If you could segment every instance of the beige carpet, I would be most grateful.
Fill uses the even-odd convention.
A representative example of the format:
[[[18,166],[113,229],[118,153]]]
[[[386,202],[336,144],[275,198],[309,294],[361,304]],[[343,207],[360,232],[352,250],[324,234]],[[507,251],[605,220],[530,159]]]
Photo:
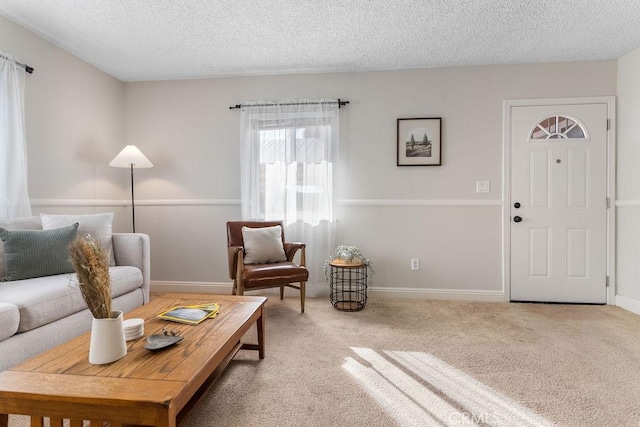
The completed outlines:
[[[240,352],[227,371],[182,424],[186,427],[215,426],[363,426],[496,425],[640,426],[640,317],[616,307],[397,300],[387,300],[371,296],[365,310],[353,313],[339,312],[330,306],[328,299],[307,299],[307,313],[299,314],[299,300],[293,296],[281,301],[271,295],[266,308],[266,358],[260,362],[254,352]],[[27,426],[25,418],[11,417],[10,426]]]

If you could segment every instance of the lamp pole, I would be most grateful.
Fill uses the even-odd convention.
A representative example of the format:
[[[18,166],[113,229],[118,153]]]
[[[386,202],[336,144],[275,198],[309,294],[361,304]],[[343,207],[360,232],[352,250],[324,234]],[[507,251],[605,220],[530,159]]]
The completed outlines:
[[[135,213],[134,192],[134,164],[132,163],[130,164],[131,178],[131,192],[132,212],[132,219],[133,233],[135,233]]]

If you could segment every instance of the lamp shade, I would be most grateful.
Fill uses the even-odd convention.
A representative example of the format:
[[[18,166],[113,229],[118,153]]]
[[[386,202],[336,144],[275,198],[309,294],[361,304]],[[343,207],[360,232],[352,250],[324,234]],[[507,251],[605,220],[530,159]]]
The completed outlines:
[[[132,166],[135,168],[150,168],[154,166],[135,145],[127,145],[108,165],[112,167],[129,168]]]

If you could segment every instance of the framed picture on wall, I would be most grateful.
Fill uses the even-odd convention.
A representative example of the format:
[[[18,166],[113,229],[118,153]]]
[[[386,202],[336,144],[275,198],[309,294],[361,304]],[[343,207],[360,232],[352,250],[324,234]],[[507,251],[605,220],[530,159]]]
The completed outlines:
[[[441,153],[442,149],[441,132],[441,118],[397,118],[397,166],[437,166],[441,165]]]

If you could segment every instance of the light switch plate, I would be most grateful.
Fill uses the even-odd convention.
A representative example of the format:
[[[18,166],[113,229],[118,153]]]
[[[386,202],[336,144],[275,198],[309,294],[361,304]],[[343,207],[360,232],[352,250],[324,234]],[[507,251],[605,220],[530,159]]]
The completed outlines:
[[[488,181],[477,181],[476,184],[476,193],[489,193],[490,191],[490,182]]]

